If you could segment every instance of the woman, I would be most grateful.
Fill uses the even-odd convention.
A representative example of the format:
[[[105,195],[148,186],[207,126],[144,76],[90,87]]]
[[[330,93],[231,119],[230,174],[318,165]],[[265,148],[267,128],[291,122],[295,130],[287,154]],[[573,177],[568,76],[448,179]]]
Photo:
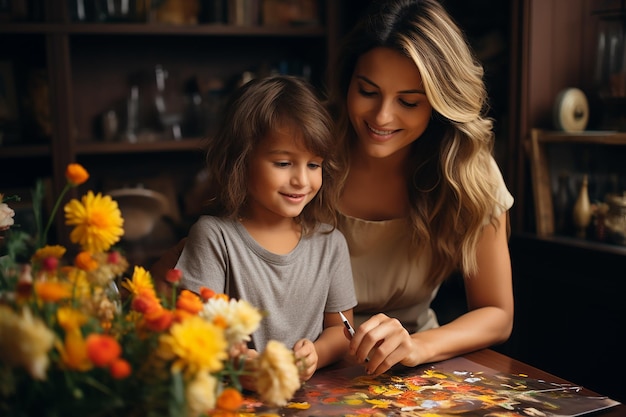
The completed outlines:
[[[486,118],[487,99],[482,67],[474,57],[463,34],[441,5],[436,0],[390,0],[373,2],[364,17],[347,36],[339,53],[339,62],[328,72],[331,76],[329,101],[337,123],[337,134],[349,169],[343,181],[343,189],[339,204],[341,230],[348,241],[358,302],[355,308],[356,331],[351,341],[350,351],[370,374],[378,375],[397,363],[410,366],[441,360],[505,341],[510,336],[513,320],[512,282],[507,230],[507,212],[514,202],[491,155],[493,144],[492,121]],[[469,312],[440,327],[430,304],[443,280],[456,271],[463,274]]]

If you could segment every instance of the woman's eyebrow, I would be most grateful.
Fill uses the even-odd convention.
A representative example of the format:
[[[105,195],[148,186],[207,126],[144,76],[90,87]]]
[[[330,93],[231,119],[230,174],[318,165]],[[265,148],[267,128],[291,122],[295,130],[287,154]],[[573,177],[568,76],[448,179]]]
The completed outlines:
[[[413,89],[409,90],[406,90],[398,91],[398,94],[422,94],[426,95],[425,90],[419,89]],[[380,89],[380,87],[375,83],[366,77],[361,75],[356,75],[356,79],[357,78],[366,83],[369,84],[374,87]]]

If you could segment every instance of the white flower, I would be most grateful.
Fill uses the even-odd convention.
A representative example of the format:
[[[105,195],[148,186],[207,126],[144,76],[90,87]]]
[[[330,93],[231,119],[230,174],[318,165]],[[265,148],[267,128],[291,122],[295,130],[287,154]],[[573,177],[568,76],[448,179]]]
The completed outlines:
[[[54,333],[38,318],[33,316],[29,308],[24,308],[21,315],[16,314],[13,310],[0,304],[0,350],[2,354],[2,361],[12,366],[22,366],[36,379],[42,380],[46,379],[46,374],[49,364],[48,351],[52,348],[55,338]]]
[[[239,300],[231,299],[228,301],[222,298],[215,297],[210,299],[205,303],[204,308],[200,315],[213,323],[222,323],[220,327],[224,326],[225,330],[225,336],[230,347],[251,339],[250,336],[258,327],[262,317],[258,310],[245,300]]]
[[[216,403],[216,396],[217,382],[216,378],[206,371],[201,371],[196,374],[194,379],[187,384],[186,389],[186,398],[188,410],[188,415],[193,417],[201,415],[207,412],[207,410],[214,408]]]
[[[15,214],[14,210],[9,207],[6,203],[0,203],[0,230],[6,230],[15,223],[13,218]]]
[[[301,386],[298,369],[295,363],[293,352],[284,346],[284,344],[274,340],[270,340],[267,344],[264,352],[258,357],[257,376],[257,390],[262,400],[272,405],[279,406],[284,406],[292,398],[294,394]]]

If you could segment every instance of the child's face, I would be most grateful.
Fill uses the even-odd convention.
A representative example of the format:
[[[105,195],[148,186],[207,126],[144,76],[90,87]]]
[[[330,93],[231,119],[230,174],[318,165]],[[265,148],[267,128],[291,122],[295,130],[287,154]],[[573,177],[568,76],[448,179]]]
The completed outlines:
[[[248,182],[248,210],[245,216],[271,222],[288,218],[293,218],[299,215],[307,204],[315,197],[322,184],[322,165],[323,159],[304,148],[298,129],[288,125],[283,125],[268,134],[258,145],[251,155]]]

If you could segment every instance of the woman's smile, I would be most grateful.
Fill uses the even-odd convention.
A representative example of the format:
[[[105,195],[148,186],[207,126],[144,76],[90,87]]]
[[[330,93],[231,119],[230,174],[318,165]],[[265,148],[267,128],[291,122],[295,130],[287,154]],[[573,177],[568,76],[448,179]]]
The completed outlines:
[[[365,122],[365,123],[368,128],[375,136],[374,138],[376,139],[379,137],[383,137],[379,139],[385,140],[390,138],[390,136],[400,130],[393,130],[378,128],[376,128],[367,122]]]

